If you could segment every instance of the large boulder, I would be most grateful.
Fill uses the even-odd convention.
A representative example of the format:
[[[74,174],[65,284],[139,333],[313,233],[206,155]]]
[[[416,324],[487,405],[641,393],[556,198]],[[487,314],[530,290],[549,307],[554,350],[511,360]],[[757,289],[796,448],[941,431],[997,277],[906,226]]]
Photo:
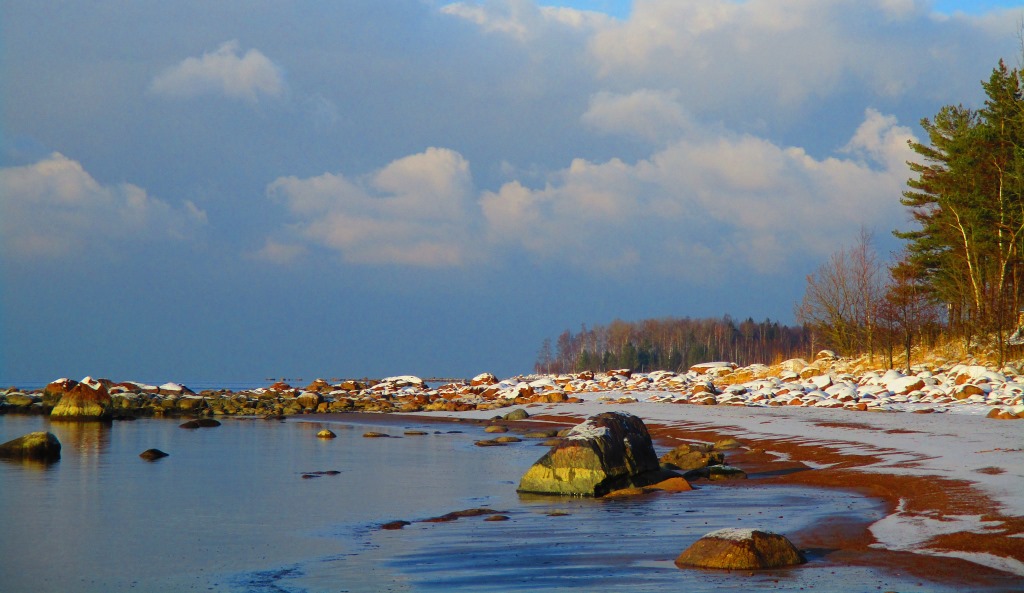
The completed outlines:
[[[51,413],[51,417],[67,419],[96,420],[105,419],[109,417],[112,405],[112,401],[107,388],[103,382],[91,380],[88,376],[63,395]]]
[[[33,432],[7,442],[0,445],[0,458],[37,460],[42,461],[55,461],[60,459],[61,444],[54,434],[47,432]]]
[[[681,553],[675,561],[676,565],[682,568],[691,566],[707,568],[748,570],[776,568],[804,563],[806,559],[785,536],[768,531],[753,529],[725,528],[707,534]]]
[[[517,490],[522,493],[532,493],[600,497],[616,489],[643,487],[676,475],[661,469],[648,430],[640,418],[623,412],[607,412],[590,418],[572,429],[565,438],[537,461],[522,477]]]

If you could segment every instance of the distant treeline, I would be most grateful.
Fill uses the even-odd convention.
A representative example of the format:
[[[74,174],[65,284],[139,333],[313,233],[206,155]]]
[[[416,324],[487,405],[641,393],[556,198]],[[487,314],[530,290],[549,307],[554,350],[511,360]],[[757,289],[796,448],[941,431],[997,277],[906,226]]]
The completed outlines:
[[[534,370],[539,373],[574,373],[588,370],[596,372],[628,368],[635,371],[646,372],[657,370],[684,371],[694,364],[722,360],[744,365],[756,363],[770,363],[808,354],[811,347],[811,334],[806,328],[781,325],[768,319],[757,323],[750,318],[738,323],[728,316],[718,319],[665,318],[629,322],[616,320],[605,326],[582,327],[578,333],[565,330],[553,345],[550,339],[545,340],[538,354]]]

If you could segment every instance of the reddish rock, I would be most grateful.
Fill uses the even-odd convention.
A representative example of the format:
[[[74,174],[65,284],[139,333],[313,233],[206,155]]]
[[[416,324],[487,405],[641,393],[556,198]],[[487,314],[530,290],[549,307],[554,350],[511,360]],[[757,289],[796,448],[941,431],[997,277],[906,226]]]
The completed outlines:
[[[482,373],[472,379],[470,383],[471,386],[487,386],[497,384],[498,380],[494,374],[488,373]]]
[[[52,398],[54,402],[59,401],[60,397],[75,387],[79,383],[73,379],[63,378],[54,381],[46,385],[43,389],[43,394],[44,400]]]
[[[77,384],[69,391],[63,395],[51,413],[51,417],[57,418],[93,420],[104,419],[109,416],[111,407],[111,398],[106,385],[100,381],[95,381],[87,378],[81,382]]]
[[[957,400],[963,400],[975,395],[984,395],[985,391],[977,385],[965,383],[957,386],[957,387],[952,394],[953,398]]]

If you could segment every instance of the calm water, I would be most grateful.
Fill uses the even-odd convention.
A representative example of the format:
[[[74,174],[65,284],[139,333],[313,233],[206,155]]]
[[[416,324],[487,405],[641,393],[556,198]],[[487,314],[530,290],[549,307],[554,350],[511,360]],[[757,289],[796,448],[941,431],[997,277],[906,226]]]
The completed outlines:
[[[484,434],[478,426],[441,424],[350,423],[224,419],[221,428],[180,430],[178,421],[149,419],[103,425],[94,423],[51,423],[40,417],[0,416],[0,443],[35,430],[53,431],[63,444],[62,460],[50,466],[0,462],[0,592],[238,591],[297,592],[386,591],[747,591],[758,588],[789,590],[946,592],[955,590],[858,567],[835,566],[822,557],[801,568],[753,575],[676,569],[671,560],[702,534],[722,527],[765,526],[785,534],[842,515],[881,518],[878,504],[852,494],[790,487],[706,486],[692,492],[624,500],[520,498],[514,490],[520,474],[546,450],[530,442],[495,448],[476,448],[472,442]],[[397,519],[415,521],[458,510],[484,506],[504,512],[511,520],[495,523],[467,517],[451,523],[414,523],[400,531],[379,531],[378,524]],[[425,429],[429,436],[366,440],[361,434],[370,429],[400,436],[407,427]],[[171,454],[163,460],[145,463],[137,454],[153,446]],[[302,473],[331,470],[341,473],[303,480]],[[339,438],[318,440],[315,433],[328,426]]]

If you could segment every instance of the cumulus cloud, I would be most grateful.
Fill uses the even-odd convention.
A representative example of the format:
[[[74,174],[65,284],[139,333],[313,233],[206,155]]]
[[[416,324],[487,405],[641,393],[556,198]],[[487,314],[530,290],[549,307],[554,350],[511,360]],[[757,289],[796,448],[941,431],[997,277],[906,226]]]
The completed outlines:
[[[151,82],[150,91],[158,95],[176,98],[190,98],[202,95],[217,94],[255,104],[261,96],[278,97],[285,91],[285,84],[282,70],[257,49],[250,49],[242,56],[238,41],[233,40],[224,43],[213,52],[204,53],[201,57],[190,57],[157,75]]]
[[[678,92],[647,89],[640,89],[627,94],[600,92],[591,97],[589,107],[581,119],[584,124],[596,130],[610,134],[622,134],[650,141],[659,141],[676,138],[689,127],[690,121],[684,109],[677,100]]]
[[[869,108],[845,148],[826,158],[814,158],[800,147],[782,146],[760,137],[696,128],[633,164],[616,158],[599,163],[577,158],[566,168],[551,174],[543,187],[532,188],[516,179],[492,191],[473,194],[468,162],[453,150],[434,148],[395,161],[377,172],[354,180],[333,172],[310,178],[280,178],[268,186],[268,194],[286,205],[293,219],[284,229],[291,233],[292,243],[268,242],[260,256],[282,262],[299,254],[296,244],[315,245],[339,252],[345,260],[353,263],[452,266],[484,262],[500,252],[598,273],[634,271],[700,279],[713,272],[777,273],[797,256],[827,257],[862,225],[889,225],[900,209],[898,197],[909,174],[905,161],[914,156],[906,144],[913,134],[891,117]]]
[[[472,182],[468,163],[458,152],[441,148],[429,148],[424,152],[401,158],[363,179],[351,180],[340,174],[328,173],[312,178],[283,177],[272,182],[267,189],[268,195],[285,204],[296,221],[288,227],[296,238],[340,253],[346,262],[365,264],[394,264],[432,267],[460,265],[473,258]]]
[[[137,241],[187,238],[200,226],[206,224],[206,213],[189,201],[178,209],[147,194],[144,189],[129,183],[106,185],[99,183],[77,162],[59,153],[54,153],[34,164],[0,169],[0,195],[4,196],[2,203],[3,215],[0,228],[5,253],[20,258],[55,258],[103,249],[117,249],[117,243],[126,239]]]
[[[455,2],[441,7],[441,12],[448,15],[461,18],[477,25],[487,32],[507,35],[521,41],[533,39],[545,28],[551,26],[579,30],[593,30],[605,25],[614,19],[602,13],[563,7],[539,6],[531,0],[507,0],[499,2],[491,1],[483,4],[470,2]]]
[[[517,244],[541,259],[553,259],[599,270],[610,270],[637,263],[648,269],[698,277],[710,269],[745,269],[756,272],[779,271],[794,254],[828,255],[859,224],[883,223],[892,220],[899,208],[898,197],[909,173],[904,162],[913,156],[906,144],[912,133],[892,119],[870,109],[843,154],[822,159],[812,158],[802,148],[781,146],[751,135],[694,134],[676,141],[633,165],[614,159],[600,164],[577,159],[542,188],[530,189],[515,181],[482,196],[481,206],[492,241]]]

